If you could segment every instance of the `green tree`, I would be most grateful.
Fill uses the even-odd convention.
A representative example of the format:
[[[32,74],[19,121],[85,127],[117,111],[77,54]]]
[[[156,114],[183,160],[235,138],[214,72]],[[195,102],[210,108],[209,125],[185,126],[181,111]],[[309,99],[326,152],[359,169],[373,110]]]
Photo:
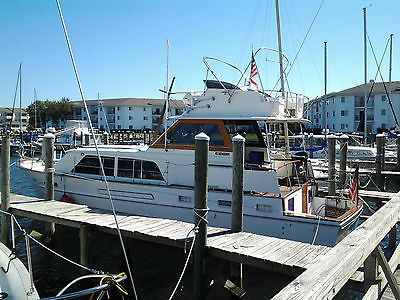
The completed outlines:
[[[43,131],[47,120],[51,120],[56,123],[59,120],[65,120],[69,114],[70,115],[72,111],[72,107],[70,102],[68,98],[63,97],[58,101],[52,101],[48,100],[44,101],[39,101],[41,100],[36,101],[36,125],[35,122],[35,102],[27,107],[27,111],[30,117],[29,122],[29,129],[37,128],[42,126]]]

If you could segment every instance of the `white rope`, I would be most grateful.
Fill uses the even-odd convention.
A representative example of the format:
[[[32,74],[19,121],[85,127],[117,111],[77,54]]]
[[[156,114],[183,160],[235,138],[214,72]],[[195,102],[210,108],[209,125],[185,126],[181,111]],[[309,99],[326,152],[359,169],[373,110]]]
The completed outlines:
[[[170,297],[169,296],[169,300],[172,300],[180,284],[186,270],[195,242],[198,233],[198,229],[201,221],[204,221],[207,225],[208,221],[206,217],[209,211],[209,208],[202,209],[194,208],[193,207],[194,214],[199,217],[199,221],[198,222],[188,233],[185,240],[185,245],[184,250],[186,254],[186,241],[191,232],[194,232],[194,235],[192,243],[182,271],[177,283]],[[197,211],[205,212],[206,213],[202,216],[197,213]]]
[[[87,268],[87,267],[73,261],[65,257],[51,249],[46,246],[37,240],[29,234],[26,231],[19,223],[16,217],[12,214],[6,211],[4,211],[0,209],[0,213],[2,213],[10,216],[12,220],[11,223],[15,222],[15,223],[20,231],[21,231],[23,235],[31,239],[39,245],[53,254],[66,261],[76,266],[86,270],[92,273],[99,274],[105,272],[102,272]],[[14,246],[15,244],[15,236],[14,234],[12,235],[13,241],[12,240]]]
[[[314,245],[318,232],[321,218],[322,217],[318,216],[318,222],[316,230],[314,236],[313,240],[311,244],[312,245]]]
[[[126,251],[117,219],[116,213],[114,205],[108,183],[106,178],[104,169],[100,153],[98,147],[93,128],[91,120],[90,115],[84,95],[78,73],[73,54],[68,35],[66,27],[64,21],[60,5],[58,0],[56,0],[57,5],[65,36],[70,56],[73,66],[76,78],[87,117],[90,128],[91,134],[93,138],[96,151],[98,157],[102,175],[110,202],[117,230],[125,260],[129,275],[131,283],[136,300],[138,300],[138,298],[129,262]]]

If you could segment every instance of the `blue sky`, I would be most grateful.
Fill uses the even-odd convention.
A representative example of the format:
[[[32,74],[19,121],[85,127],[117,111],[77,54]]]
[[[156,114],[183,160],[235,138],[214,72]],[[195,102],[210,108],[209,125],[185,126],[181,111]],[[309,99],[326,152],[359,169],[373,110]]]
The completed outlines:
[[[244,69],[249,62],[252,48],[256,49],[263,46],[277,49],[277,42],[274,0],[231,0],[207,1],[160,0],[156,1],[126,0],[60,0],[86,99],[97,99],[97,93],[102,98],[135,97],[162,98],[159,89],[164,87],[166,82],[166,39],[170,40],[170,54],[169,77],[177,76],[173,90],[180,91],[202,90],[206,72],[202,59],[204,55],[216,57]],[[363,7],[367,7],[367,21],[368,33],[379,61],[390,34],[394,33],[392,80],[400,80],[400,23],[399,18],[400,0],[325,0],[317,18],[288,78],[291,90],[312,98],[324,94],[323,53],[324,41],[328,42],[328,92],[338,91],[363,82]],[[23,63],[22,86],[22,102],[25,107],[33,101],[33,89],[37,90],[38,99],[59,100],[62,96],[78,101],[80,97],[58,13],[55,0],[0,0],[0,92],[1,106],[12,106],[19,63]],[[319,7],[322,0],[280,0],[280,6],[283,52],[292,62]],[[278,64],[266,63],[266,59],[277,59],[272,52],[266,52],[256,58],[264,88],[272,88],[277,80]],[[236,82],[239,78],[236,72],[214,65],[221,80]],[[370,47],[368,53],[368,78],[373,79],[377,70]],[[382,65],[383,78],[388,81],[388,51]]]

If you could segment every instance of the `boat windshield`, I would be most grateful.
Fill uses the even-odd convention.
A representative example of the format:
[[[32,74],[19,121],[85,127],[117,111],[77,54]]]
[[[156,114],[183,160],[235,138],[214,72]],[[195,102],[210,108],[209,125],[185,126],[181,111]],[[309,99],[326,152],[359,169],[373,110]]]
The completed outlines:
[[[259,147],[267,147],[259,129],[257,122],[247,121],[236,121],[228,120],[224,122],[230,139],[232,142],[232,138],[238,134],[242,135],[246,140],[246,146]]]
[[[195,136],[200,133],[204,133],[210,137],[210,145],[224,145],[224,141],[219,128],[217,124],[213,124],[209,123],[210,124],[200,123],[181,123],[175,126],[173,130],[168,133],[167,138],[168,142],[174,144],[194,144]]]

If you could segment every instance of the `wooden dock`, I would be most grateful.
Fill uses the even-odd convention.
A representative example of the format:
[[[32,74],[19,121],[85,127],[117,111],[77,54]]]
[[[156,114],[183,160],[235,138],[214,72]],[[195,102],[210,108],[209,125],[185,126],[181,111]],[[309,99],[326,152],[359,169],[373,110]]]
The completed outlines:
[[[300,274],[317,260],[321,256],[325,255],[331,248],[324,246],[319,246],[244,232],[232,233],[227,229],[222,228],[208,227],[207,244],[208,251],[210,256],[234,262],[239,262],[245,264],[296,276]],[[51,200],[44,200],[15,194],[11,194],[10,212],[17,216],[30,218],[41,221],[79,228],[83,225],[89,225],[94,230],[110,234],[118,234],[113,215],[110,211],[90,208],[84,205],[74,204]],[[170,246],[183,248],[188,234],[193,228],[194,224],[173,220],[122,214],[118,213],[117,218],[119,227],[123,236],[129,238],[138,239]]]

